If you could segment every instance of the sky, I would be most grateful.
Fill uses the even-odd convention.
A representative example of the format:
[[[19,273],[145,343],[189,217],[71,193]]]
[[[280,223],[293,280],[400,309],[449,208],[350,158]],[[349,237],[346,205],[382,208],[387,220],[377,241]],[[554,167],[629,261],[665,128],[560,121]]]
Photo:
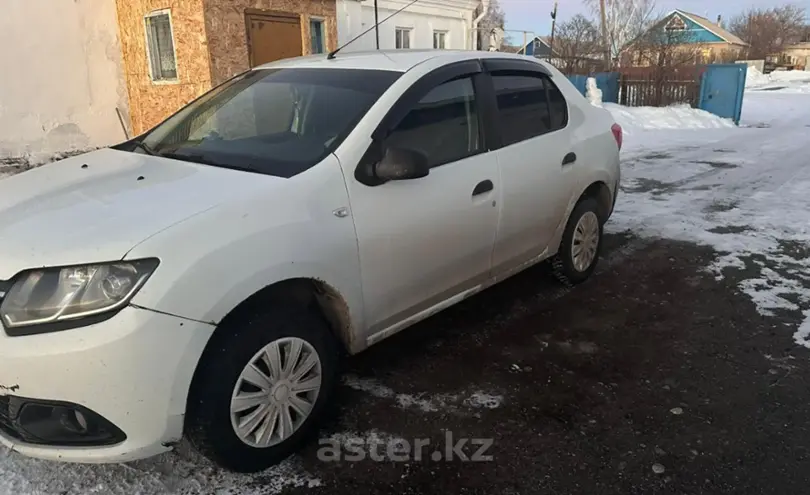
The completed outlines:
[[[713,20],[721,14],[726,20],[751,7],[767,8],[786,3],[791,3],[804,7],[810,14],[810,0],[794,0],[790,2],[785,2],[778,0],[656,0],[658,10],[665,12],[675,9],[679,9],[706,17]],[[550,33],[551,25],[550,13],[553,8],[554,0],[499,0],[506,15],[506,25],[507,35],[518,41],[520,34],[509,30],[521,30],[530,31],[538,35],[546,35]],[[581,0],[558,0],[558,22],[563,21],[578,13],[589,13]]]

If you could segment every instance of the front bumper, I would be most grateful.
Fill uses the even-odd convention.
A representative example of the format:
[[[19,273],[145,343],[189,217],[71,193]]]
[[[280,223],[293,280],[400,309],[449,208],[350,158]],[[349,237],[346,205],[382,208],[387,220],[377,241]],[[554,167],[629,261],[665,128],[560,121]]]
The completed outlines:
[[[97,324],[60,332],[11,338],[0,330],[0,395],[6,396],[1,402],[15,402],[20,397],[52,403],[63,403],[80,406],[98,415],[123,433],[118,443],[96,446],[69,446],[27,441],[25,436],[0,427],[0,443],[25,455],[45,459],[92,463],[123,462],[148,457],[171,449],[172,444],[181,439],[187,394],[195,367],[214,326],[135,307],[127,307],[111,319]]]

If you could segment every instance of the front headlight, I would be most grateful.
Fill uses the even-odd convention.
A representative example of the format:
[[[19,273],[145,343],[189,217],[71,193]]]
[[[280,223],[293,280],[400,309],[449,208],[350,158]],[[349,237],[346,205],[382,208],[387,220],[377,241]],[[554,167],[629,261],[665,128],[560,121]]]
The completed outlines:
[[[160,262],[156,259],[137,260],[54,268],[38,269],[24,272],[15,278],[0,307],[0,316],[9,334],[17,333],[9,330],[36,325],[54,324],[103,314],[123,307],[143,285]]]

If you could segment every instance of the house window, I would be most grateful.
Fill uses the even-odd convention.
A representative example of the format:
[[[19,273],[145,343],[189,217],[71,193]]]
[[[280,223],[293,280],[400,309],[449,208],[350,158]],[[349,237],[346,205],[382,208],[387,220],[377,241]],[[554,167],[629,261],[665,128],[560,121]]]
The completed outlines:
[[[687,28],[686,24],[682,18],[678,15],[674,15],[666,25],[665,28],[666,31],[682,31]]]
[[[150,73],[152,81],[172,81],[177,79],[176,57],[170,13],[166,11],[157,11],[145,16],[145,22],[147,46],[147,53],[149,61]]]
[[[444,31],[433,31],[433,49],[446,49],[446,41],[447,33]]]
[[[317,54],[324,53],[325,48],[324,37],[324,24],[323,20],[317,19],[311,19],[310,22],[311,48],[311,54]]]
[[[411,46],[411,28],[396,28],[396,49],[409,49]]]

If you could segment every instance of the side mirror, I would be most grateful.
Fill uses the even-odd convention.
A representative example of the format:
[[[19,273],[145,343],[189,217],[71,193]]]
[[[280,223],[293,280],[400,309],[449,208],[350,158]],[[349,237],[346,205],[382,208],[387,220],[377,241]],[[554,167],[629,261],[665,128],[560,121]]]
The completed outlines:
[[[374,174],[376,178],[386,181],[391,180],[407,180],[421,178],[428,175],[430,169],[427,156],[419,151],[403,148],[387,147],[382,158],[374,167]]]

